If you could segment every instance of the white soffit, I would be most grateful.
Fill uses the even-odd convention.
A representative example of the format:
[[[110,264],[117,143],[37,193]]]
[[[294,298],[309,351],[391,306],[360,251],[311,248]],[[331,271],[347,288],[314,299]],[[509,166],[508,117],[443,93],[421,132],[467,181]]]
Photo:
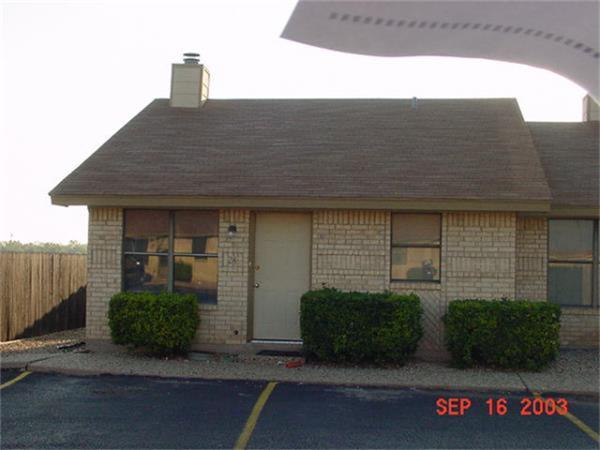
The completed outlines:
[[[599,71],[600,55],[599,20],[600,2],[595,1],[400,1],[313,1],[300,0],[282,33],[283,38],[319,47],[351,53],[378,56],[446,56],[482,58],[520,63],[551,70],[568,78],[581,86],[597,99],[599,98]]]

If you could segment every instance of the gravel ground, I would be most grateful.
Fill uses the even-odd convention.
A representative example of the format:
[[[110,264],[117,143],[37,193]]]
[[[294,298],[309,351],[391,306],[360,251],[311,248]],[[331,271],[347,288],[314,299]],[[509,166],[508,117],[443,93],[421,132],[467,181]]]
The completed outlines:
[[[191,353],[188,358],[159,359],[121,350],[113,351],[90,352],[84,348],[69,351],[57,350],[56,345],[79,342],[84,339],[84,329],[78,329],[0,344],[0,353],[3,367],[26,367],[31,370],[87,375],[102,374],[219,379],[267,380],[354,385],[389,386],[406,386],[428,388],[470,389],[577,393],[598,395],[600,390],[600,356],[597,350],[562,350],[558,359],[542,372],[506,372],[487,369],[454,369],[443,363],[412,361],[400,368],[342,367],[330,365],[306,364],[297,368],[286,368],[285,363],[299,358],[273,356]]]
[[[574,393],[597,396],[599,391],[598,356],[597,351],[564,351],[556,362],[542,373],[506,372],[483,369],[460,370],[449,367],[445,364],[419,361],[413,361],[400,368],[372,368],[340,367],[308,364],[298,368],[286,368],[284,363],[293,358],[265,357],[247,357],[240,355],[191,355],[190,359],[179,359],[165,360],[124,353],[96,353],[72,352],[29,364],[28,368],[33,371],[56,372],[78,375],[94,375],[101,374],[218,379],[264,380],[347,385],[405,387],[463,390],[489,390],[523,392],[529,390],[544,392]]]
[[[6,342],[0,342],[0,355],[5,356],[5,355],[29,353],[60,353],[64,351],[58,350],[56,346],[83,341],[85,336],[85,328],[76,329],[58,332],[36,337],[20,339]]]
[[[120,353],[70,353],[30,364],[29,369],[35,371],[59,371],[72,374],[111,374],[214,379],[235,379],[289,381],[305,383],[319,383],[345,385],[439,387],[492,389],[525,390],[524,386],[517,374],[481,370],[463,371],[432,363],[414,362],[402,368],[392,369],[368,368],[345,368],[328,366],[308,365],[292,369],[286,368],[283,363],[289,358],[266,357],[270,359],[239,360],[235,358],[211,358],[205,361],[183,360],[162,360]]]
[[[597,350],[562,350],[557,360],[553,363],[545,370],[541,372],[519,372],[524,383],[533,391],[556,392],[583,391],[600,392],[600,375],[599,371],[600,363],[600,355]]]

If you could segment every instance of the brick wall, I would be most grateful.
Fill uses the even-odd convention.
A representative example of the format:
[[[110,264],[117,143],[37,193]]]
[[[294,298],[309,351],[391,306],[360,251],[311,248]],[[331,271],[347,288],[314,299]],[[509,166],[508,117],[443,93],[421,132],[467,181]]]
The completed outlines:
[[[416,293],[421,299],[424,311],[424,336],[420,344],[420,351],[438,351],[443,345],[443,337],[440,322],[444,312],[441,285],[434,283],[412,283],[390,282],[391,212],[353,211],[314,211],[313,216],[312,270],[312,289],[319,289],[324,285],[344,290],[351,290],[376,292],[389,290],[400,293]]]
[[[599,313],[597,308],[573,308],[563,307],[561,317],[561,328],[560,332],[561,346],[574,348],[581,347],[598,347],[600,339],[599,328],[600,330]]]
[[[414,292],[422,299],[425,333],[420,345],[420,352],[442,351],[444,329],[440,318],[446,313],[448,301],[458,298],[496,298],[504,296],[542,300],[546,298],[546,254],[547,222],[545,218],[518,216],[514,213],[449,212],[442,215],[442,233],[441,284],[390,282],[391,212],[361,211],[313,211],[311,286],[316,290],[324,285],[344,290]],[[249,210],[220,210],[219,245],[218,305],[200,305],[201,324],[194,344],[243,344],[251,334],[248,321],[252,317],[250,264],[253,250],[251,214]],[[109,333],[106,316],[110,297],[121,289],[121,249],[123,214],[120,208],[90,208],[88,257],[87,337],[91,339],[108,338]],[[561,335],[563,346],[598,345],[598,309],[563,308]],[[236,225],[238,231],[230,237],[227,230],[230,224]]]
[[[422,322],[424,334],[419,343],[417,354],[419,356],[437,356],[444,351],[444,340],[442,318],[446,311],[446,303],[443,294],[441,284],[433,284],[410,283],[393,282],[389,285],[391,291],[403,294],[414,293],[419,296],[423,310]]]
[[[218,305],[200,305],[201,322],[195,343],[237,344],[246,342],[247,328],[249,253],[249,226],[250,212],[246,210],[221,210],[220,214],[219,235]],[[86,333],[88,339],[109,339],[110,335],[107,318],[108,303],[113,294],[121,291],[122,270],[121,265],[122,258],[123,210],[114,208],[90,208],[88,243],[88,272]],[[228,226],[235,223],[237,231],[232,237],[228,236]]]
[[[369,291],[375,292],[387,289],[389,284],[390,236],[390,213],[373,211],[332,211],[327,210],[313,212],[312,271],[312,287],[316,289],[326,286],[346,290]]]
[[[518,216],[516,226],[517,233],[516,242],[516,268],[515,281],[517,298],[543,301],[547,300],[547,256],[548,222],[546,217]],[[599,346],[599,313],[597,308],[581,308],[563,307],[561,318],[561,346],[569,348]]]
[[[113,208],[89,208],[88,245],[87,265],[88,277],[86,307],[86,338],[91,339],[108,339],[110,335],[107,316],[109,301],[112,295],[121,291],[121,258],[123,224],[123,213],[121,209]]]
[[[517,216],[516,229],[516,263],[515,284],[516,298],[523,299],[546,301],[547,297],[547,254],[548,222],[545,217]]]
[[[446,263],[444,254],[446,220],[442,214],[442,248],[440,258],[440,283],[430,283],[390,282],[390,290],[394,292],[403,293],[409,293],[413,292],[419,296],[423,310],[422,322],[424,334],[420,341],[416,356],[425,357],[446,358],[444,343],[444,332],[442,318],[446,312],[447,308],[447,304],[445,294],[443,287],[443,279],[446,268]]]
[[[503,296],[515,297],[515,273],[516,215],[512,213],[444,213],[442,223],[442,243],[441,284],[390,282],[390,264],[391,214],[387,212],[347,211],[316,211],[313,217],[312,288],[319,288],[325,285],[345,290],[378,291],[387,289],[401,293],[415,292],[421,299],[424,312],[424,336],[420,344],[419,352],[443,352],[443,327],[441,319],[446,312],[448,301],[457,298],[495,298]]]
[[[466,298],[495,298],[504,297],[515,298],[515,256],[516,234],[516,214],[508,212],[504,213],[455,212],[443,214],[442,257],[445,263],[442,273],[442,282],[447,300]]]
[[[196,337],[195,344],[241,344],[246,342],[248,329],[248,310],[250,231],[250,210],[221,210],[219,224],[219,246],[218,300],[217,305],[200,305],[201,322]],[[232,237],[228,235],[228,225],[236,225],[237,231]]]

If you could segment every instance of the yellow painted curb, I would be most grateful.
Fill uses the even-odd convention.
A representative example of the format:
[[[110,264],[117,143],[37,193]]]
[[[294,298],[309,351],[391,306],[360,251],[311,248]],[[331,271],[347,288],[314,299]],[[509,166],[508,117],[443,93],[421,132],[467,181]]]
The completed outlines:
[[[592,429],[582,421],[568,411],[562,416],[570,421],[577,427],[586,434],[590,437],[597,442],[600,442],[600,435]],[[537,392],[533,392],[535,398],[543,398],[541,394]]]
[[[260,395],[255,404],[242,432],[239,437],[234,447],[234,450],[244,450],[246,447],[250,439],[256,425],[261,412],[273,390],[276,386],[278,382],[269,382]]]
[[[24,371],[16,377],[0,385],[0,390],[10,386],[15,383],[19,381],[32,373],[28,371]]]

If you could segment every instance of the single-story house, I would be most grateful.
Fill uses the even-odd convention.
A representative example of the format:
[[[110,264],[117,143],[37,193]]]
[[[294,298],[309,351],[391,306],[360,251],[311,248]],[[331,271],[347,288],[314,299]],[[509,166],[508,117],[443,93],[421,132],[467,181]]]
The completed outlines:
[[[586,98],[586,119],[580,123],[525,123],[515,99],[208,99],[209,72],[195,60],[173,65],[170,99],[155,99],[49,193],[54,204],[89,206],[87,333],[88,340],[109,340],[107,313],[109,298],[118,291],[169,291],[195,294],[200,304],[201,320],[194,348],[239,348],[253,342],[291,342],[300,340],[299,301],[302,292],[327,286],[345,290],[415,292],[420,296],[424,310],[425,335],[421,342],[421,352],[439,352],[443,347],[442,318],[451,299],[503,297],[555,302],[562,305],[562,344],[566,346],[598,346],[598,303],[600,271],[598,262],[599,166],[598,111],[596,103]]]

